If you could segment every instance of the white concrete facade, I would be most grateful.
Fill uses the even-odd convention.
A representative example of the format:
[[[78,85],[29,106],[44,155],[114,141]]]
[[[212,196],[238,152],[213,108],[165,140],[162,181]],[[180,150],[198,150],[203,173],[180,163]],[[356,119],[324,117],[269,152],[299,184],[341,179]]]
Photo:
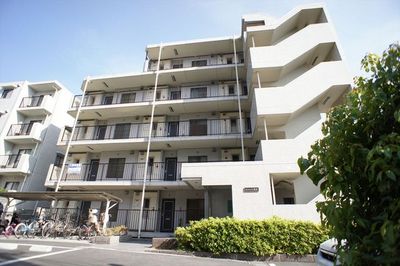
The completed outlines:
[[[73,97],[72,93],[66,89],[63,85],[56,81],[32,82],[25,81],[23,82],[4,83],[0,84],[0,107],[2,114],[0,118],[0,187],[10,191],[43,191],[47,189],[44,185],[49,167],[56,159],[58,153],[62,154],[62,150],[56,146],[58,137],[66,123],[71,123],[72,117],[66,113],[70,103]],[[33,208],[35,203],[30,202],[17,207],[26,209]]]
[[[185,225],[191,220],[212,216],[232,216],[243,219],[262,219],[276,215],[287,218],[320,221],[314,203],[320,199],[319,190],[306,176],[300,175],[296,160],[302,155],[306,155],[312,143],[321,136],[321,126],[329,109],[340,102],[343,96],[350,88],[351,79],[343,62],[343,56],[325,8],[319,5],[298,7],[272,25],[258,16],[247,16],[242,19],[242,31],[240,36],[151,45],[147,46],[144,72],[119,75],[88,77],[83,84],[83,95],[76,95],[67,113],[77,117],[77,124],[72,124],[61,133],[57,142],[58,146],[69,151],[67,162],[62,172],[62,166],[50,166],[45,185],[53,188],[59,185],[61,190],[98,190],[114,193],[125,200],[114,211],[113,225],[126,224],[131,231],[171,232],[176,226]],[[85,203],[69,202],[69,207],[102,208],[99,202]]]

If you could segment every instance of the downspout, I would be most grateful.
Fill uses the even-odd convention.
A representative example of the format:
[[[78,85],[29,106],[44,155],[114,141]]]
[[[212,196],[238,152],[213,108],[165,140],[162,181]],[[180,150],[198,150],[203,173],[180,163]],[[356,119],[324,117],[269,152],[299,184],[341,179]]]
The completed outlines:
[[[233,45],[234,51],[235,65],[236,83],[237,93],[237,97],[239,112],[239,119],[240,131],[241,143],[242,157],[242,161],[245,161],[244,143],[243,136],[243,125],[242,116],[240,95],[239,84],[238,73],[237,60],[237,56],[235,40],[235,36],[233,36]]]
[[[65,166],[68,156],[71,145],[72,138],[73,138],[76,126],[81,109],[84,99],[87,87],[88,84],[90,80],[89,76],[88,76],[85,81],[82,97],[82,99],[78,107],[77,113],[74,121],[70,137],[67,142],[67,146],[65,154],[62,165],[56,185],[55,192],[59,192],[58,191],[60,187],[60,183],[63,175],[63,173],[65,170]]]
[[[157,87],[158,83],[159,71],[160,61],[162,48],[162,44],[160,44],[156,74],[154,90],[152,105],[151,117],[150,121],[149,130],[149,134],[148,138],[146,156],[144,173],[143,180],[143,185],[142,189],[141,202],[139,218],[138,233],[138,239],[140,239],[141,235],[143,213],[144,199],[145,194],[146,182],[148,168],[149,154],[151,142],[151,140],[153,125],[155,106]]]

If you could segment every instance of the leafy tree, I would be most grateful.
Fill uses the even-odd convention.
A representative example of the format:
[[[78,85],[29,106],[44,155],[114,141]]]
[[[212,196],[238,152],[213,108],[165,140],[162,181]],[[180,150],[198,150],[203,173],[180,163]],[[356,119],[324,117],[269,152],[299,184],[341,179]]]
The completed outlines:
[[[297,161],[302,173],[306,172],[314,184],[321,184],[321,191],[326,201],[317,203],[317,208],[321,215],[322,223],[331,229],[332,235],[338,239],[339,254],[344,264],[352,265],[400,265],[400,71],[400,44],[392,44],[380,57],[373,54],[367,55],[361,62],[362,66],[368,75],[367,77],[356,77],[355,82],[356,88],[349,93],[344,104],[337,106],[330,111],[322,128],[324,137],[311,146],[311,150],[308,154],[307,159],[302,157]]]

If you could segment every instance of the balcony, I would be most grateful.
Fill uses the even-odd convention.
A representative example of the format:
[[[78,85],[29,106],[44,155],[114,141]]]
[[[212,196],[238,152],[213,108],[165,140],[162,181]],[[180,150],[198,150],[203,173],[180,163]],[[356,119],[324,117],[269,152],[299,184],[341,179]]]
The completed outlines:
[[[152,149],[172,148],[184,148],[189,145],[192,148],[209,147],[236,146],[240,146],[240,130],[238,117],[229,119],[197,119],[184,121],[154,122],[152,133]],[[77,126],[71,141],[71,152],[92,152],[139,149],[145,149],[150,127],[150,123],[123,123],[119,124],[90,126]],[[65,145],[67,141],[71,138],[71,129],[65,129],[60,141],[57,145]],[[251,130],[250,125],[247,119],[243,119],[244,127],[243,133],[246,138],[251,137]]]
[[[54,106],[54,100],[52,96],[50,95],[38,95],[40,96],[25,97],[23,98],[19,107],[17,111],[25,115],[26,116],[39,116],[51,114]]]
[[[83,186],[94,187],[108,186],[121,187],[129,186],[138,188],[142,186],[145,170],[145,163],[125,163],[125,159],[120,159],[122,162],[110,163],[102,163],[96,162],[80,164],[66,164],[64,172],[60,181],[62,186],[75,187]],[[146,182],[153,187],[175,187],[186,186],[181,180],[181,162],[171,162],[173,163],[155,162],[149,163],[147,170]],[[58,180],[61,168],[58,166],[50,165],[49,172],[46,182],[46,186],[54,186]]]
[[[155,110],[155,114],[167,114],[171,112],[169,107],[173,108],[174,113],[184,113],[189,111],[194,112],[200,112],[206,109],[212,109],[216,111],[232,110],[237,108],[237,87],[235,82],[230,83],[224,83],[209,85],[198,85],[163,88],[157,89],[156,102],[157,106]],[[154,90],[150,89],[146,90],[135,89],[137,90],[131,90],[112,92],[93,93],[85,95],[79,117],[81,119],[88,119],[102,117],[102,119],[125,116],[134,110],[136,115],[145,115],[150,113]],[[79,105],[82,100],[82,95],[76,95],[69,111],[71,115],[75,116]],[[245,99],[248,93],[246,85],[241,85],[239,91],[241,98]]]
[[[160,70],[174,70],[184,68],[189,68],[208,67],[212,66],[235,65],[235,61],[234,57],[235,57],[233,53],[227,53],[229,54],[206,55],[202,56],[190,57],[185,57],[166,59],[160,60]],[[157,70],[157,66],[158,60],[149,60],[148,71],[153,71]],[[241,53],[237,53],[237,60],[238,64],[244,63],[243,52],[239,52]]]
[[[11,155],[0,155],[0,175],[24,175],[28,173],[29,173],[29,163],[31,156],[28,154],[13,154]]]
[[[42,123],[38,122],[33,122],[35,123],[15,124],[11,125],[11,126],[5,138],[6,141],[16,144],[29,144],[39,142],[42,140],[42,134],[44,130],[44,126]]]

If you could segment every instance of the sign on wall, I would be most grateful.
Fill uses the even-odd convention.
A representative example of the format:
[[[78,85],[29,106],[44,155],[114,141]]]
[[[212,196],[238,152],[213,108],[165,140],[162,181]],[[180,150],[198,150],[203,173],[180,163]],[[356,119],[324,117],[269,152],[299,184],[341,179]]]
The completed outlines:
[[[247,187],[243,188],[243,193],[258,193],[259,191],[259,187]]]

